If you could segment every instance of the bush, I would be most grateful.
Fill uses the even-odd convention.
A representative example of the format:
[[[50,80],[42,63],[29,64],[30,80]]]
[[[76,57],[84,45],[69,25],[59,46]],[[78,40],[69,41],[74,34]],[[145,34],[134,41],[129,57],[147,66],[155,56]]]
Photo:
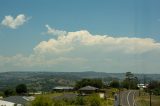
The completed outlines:
[[[30,106],[53,106],[53,100],[52,102],[51,98],[46,97],[42,96],[40,96],[36,97],[36,99],[31,103],[32,105]],[[59,106],[64,106],[62,105],[56,105]]]
[[[150,89],[154,95],[160,95],[160,82],[158,81],[151,81],[147,89],[146,88],[146,92],[150,92]]]
[[[22,94],[27,93],[27,86],[24,84],[20,84],[16,86],[16,90],[17,94]]]
[[[85,105],[86,103],[86,101],[84,97],[77,97],[75,103],[75,105]]]
[[[152,90],[152,93],[155,95],[160,95],[160,88],[156,88]]]
[[[86,98],[87,100],[87,106],[102,106],[100,97],[96,94],[94,94]]]
[[[13,89],[7,88],[9,89],[5,89],[4,92],[4,96],[6,97],[11,96],[15,94],[15,91]]]
[[[114,80],[110,83],[110,87],[117,88],[119,88],[119,84],[120,85],[118,80]]]
[[[58,101],[54,101],[54,106],[66,106],[67,105],[65,101],[63,100],[56,100]]]
[[[81,80],[76,82],[75,88],[78,89],[82,87],[90,85],[91,86],[99,88],[103,88],[104,85],[101,79],[83,79]]]

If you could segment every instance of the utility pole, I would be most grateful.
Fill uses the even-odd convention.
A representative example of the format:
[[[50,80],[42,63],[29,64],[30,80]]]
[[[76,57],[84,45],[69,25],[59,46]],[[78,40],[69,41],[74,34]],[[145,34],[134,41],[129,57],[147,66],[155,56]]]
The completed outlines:
[[[138,78],[138,82],[137,87],[139,83],[139,88],[138,86],[139,90],[139,96],[141,96],[140,90],[141,90],[140,84],[140,80]]]
[[[145,86],[146,83],[146,78],[144,73],[143,78],[143,82]]]
[[[120,90],[120,80],[119,82],[119,106],[121,106],[121,101]]]
[[[151,101],[152,103],[151,98],[152,93],[150,89],[150,106],[152,106]]]
[[[150,106],[152,106],[152,100],[151,102],[152,96],[151,98],[152,94],[152,91],[150,85],[151,87],[151,80],[150,82],[149,90],[150,98]]]

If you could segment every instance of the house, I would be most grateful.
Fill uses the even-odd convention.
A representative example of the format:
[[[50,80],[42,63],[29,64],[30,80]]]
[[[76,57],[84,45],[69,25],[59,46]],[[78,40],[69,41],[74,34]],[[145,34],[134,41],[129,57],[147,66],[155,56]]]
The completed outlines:
[[[39,95],[43,93],[42,91],[37,91],[39,92],[29,92],[29,95]]]
[[[80,94],[85,95],[87,94],[91,94],[96,92],[100,89],[92,86],[86,86],[84,87],[83,87],[79,89]]]
[[[16,105],[17,106],[24,106],[35,99],[35,97],[31,96],[9,96],[11,97],[7,97],[2,100],[5,101],[6,104],[12,103],[10,104],[12,104],[13,102],[14,106]],[[7,106],[13,106],[11,105],[6,105]],[[9,103],[7,103],[7,102],[8,102]],[[0,106],[1,106],[1,105],[0,104]],[[5,105],[4,105],[4,106],[5,106]]]
[[[74,87],[66,86],[56,86],[58,87],[54,87],[53,90],[53,91],[60,92],[64,92],[73,91],[74,89]]]
[[[148,84],[144,84],[140,83],[141,84],[137,84],[137,86],[139,89],[143,89],[147,88]]]
[[[2,100],[0,100],[0,106],[15,106],[16,104],[15,103]]]

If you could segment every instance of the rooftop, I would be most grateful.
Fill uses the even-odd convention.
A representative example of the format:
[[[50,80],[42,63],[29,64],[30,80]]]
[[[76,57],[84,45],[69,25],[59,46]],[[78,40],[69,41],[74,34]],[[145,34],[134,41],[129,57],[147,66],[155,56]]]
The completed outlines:
[[[79,90],[83,91],[84,90],[94,90],[92,91],[96,90],[100,89],[92,86],[86,86],[79,89]]]
[[[2,100],[6,101],[18,104],[25,104],[30,101],[34,100],[34,97],[20,96],[9,96],[11,97],[7,97]]]
[[[64,90],[63,89],[69,90],[74,89],[74,87],[64,86],[58,86],[56,87],[52,88],[54,89]]]

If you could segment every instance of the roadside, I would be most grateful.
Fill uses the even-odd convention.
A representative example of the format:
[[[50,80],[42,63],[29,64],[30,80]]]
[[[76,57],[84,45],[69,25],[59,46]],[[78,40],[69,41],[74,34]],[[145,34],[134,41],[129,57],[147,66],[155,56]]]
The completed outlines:
[[[149,94],[143,92],[142,94],[141,92],[141,96],[137,96],[136,99],[137,106],[150,106],[150,103]],[[151,100],[152,106],[160,106],[160,96],[158,96],[152,95],[152,99]]]

